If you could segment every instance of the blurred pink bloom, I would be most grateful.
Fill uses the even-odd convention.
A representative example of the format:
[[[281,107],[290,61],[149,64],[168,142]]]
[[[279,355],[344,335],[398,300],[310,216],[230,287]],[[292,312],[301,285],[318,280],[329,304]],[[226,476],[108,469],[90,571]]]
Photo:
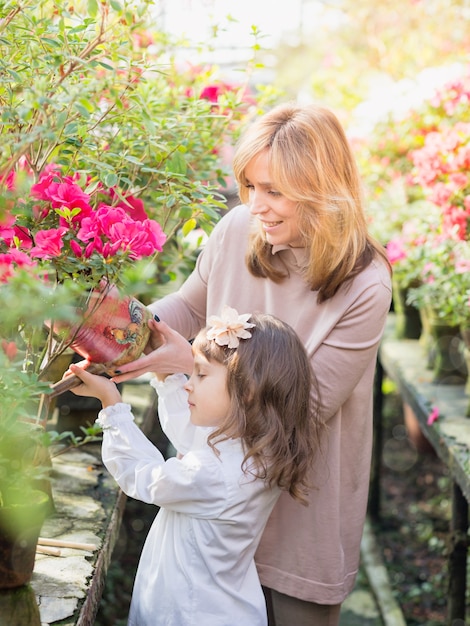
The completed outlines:
[[[32,267],[36,265],[36,262],[31,259],[28,254],[22,252],[15,248],[13,248],[7,253],[0,253],[0,282],[7,282],[14,274],[16,267]]]
[[[392,265],[397,262],[406,258],[407,257],[407,253],[401,238],[396,238],[391,240],[387,243],[386,250],[389,260]]]
[[[15,342],[11,341],[9,342],[3,339],[1,343],[2,349],[9,361],[13,361],[17,354],[18,350]]]
[[[432,425],[439,417],[439,411],[438,407],[434,406],[432,409],[432,410],[428,417],[427,421],[427,425]]]

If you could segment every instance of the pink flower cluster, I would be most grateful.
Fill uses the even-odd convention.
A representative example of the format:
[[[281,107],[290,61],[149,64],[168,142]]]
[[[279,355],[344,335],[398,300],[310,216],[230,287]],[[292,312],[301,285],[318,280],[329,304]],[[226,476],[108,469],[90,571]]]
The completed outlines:
[[[442,210],[443,227],[446,232],[452,232],[457,234],[458,238],[464,240],[468,238],[470,217],[470,123],[461,122],[451,127],[445,127],[439,132],[433,132],[427,135],[423,148],[413,151],[412,156],[414,168],[412,175],[413,183],[421,186],[427,193],[430,200]]]
[[[38,260],[73,262],[73,258],[82,262],[98,255],[105,263],[112,260],[117,254],[133,260],[151,256],[162,249],[166,236],[157,221],[148,218],[141,200],[130,195],[120,197],[115,189],[108,190],[99,189],[100,197],[106,198],[94,207],[91,202],[91,198],[77,183],[78,177],[62,176],[54,166],[43,173],[37,184],[32,185],[30,195],[35,203],[32,210],[32,221],[25,220],[24,216],[9,214],[0,223],[0,274],[0,282],[6,282],[14,272],[15,268],[36,264]],[[10,177],[2,183],[11,189],[15,181]],[[49,227],[42,227],[43,223]]]
[[[447,116],[453,116],[460,105],[463,107],[468,108],[470,101],[470,75],[468,74],[455,79],[449,82],[441,89],[436,92],[435,96],[431,99],[430,104],[437,108],[442,106]]]

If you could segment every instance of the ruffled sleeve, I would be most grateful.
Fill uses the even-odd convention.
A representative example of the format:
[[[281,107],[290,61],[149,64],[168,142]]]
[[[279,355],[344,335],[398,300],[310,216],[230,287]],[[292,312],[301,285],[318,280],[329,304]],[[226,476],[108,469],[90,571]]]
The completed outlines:
[[[117,403],[117,404],[104,408],[99,413],[96,422],[103,430],[107,430],[117,426],[117,428],[122,424],[135,421],[130,405],[125,403]]]
[[[217,515],[222,509],[227,496],[227,489],[219,460],[207,445],[205,450],[198,453],[188,453],[181,459],[171,458],[166,461],[161,453],[147,438],[135,423],[130,406],[123,402],[100,410],[97,421],[103,427],[102,458],[104,464],[124,492],[129,496],[150,504],[154,504],[201,517]],[[172,393],[181,389],[180,381],[170,381],[162,386],[162,398],[168,391],[168,399],[173,398],[177,407],[179,402]],[[173,415],[168,415],[168,421],[172,419]]]

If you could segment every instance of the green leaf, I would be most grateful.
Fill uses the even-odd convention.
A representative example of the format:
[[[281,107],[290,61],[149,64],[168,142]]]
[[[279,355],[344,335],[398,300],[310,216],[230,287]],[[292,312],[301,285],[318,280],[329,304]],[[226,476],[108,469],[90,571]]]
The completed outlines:
[[[183,155],[179,152],[175,152],[170,159],[166,161],[165,167],[166,171],[171,172],[177,174],[185,175],[187,170],[187,164],[185,159]]]
[[[90,113],[88,109],[88,107],[83,106],[80,102],[76,102],[75,104],[74,102],[74,106],[79,113],[84,117],[87,119],[90,117]]]
[[[130,155],[125,155],[124,158],[125,160],[140,166],[141,164],[142,166],[142,161]]]
[[[91,195],[99,185],[100,183],[100,179],[99,181],[98,179],[93,181],[88,185],[87,185],[84,191],[86,193]]]
[[[111,0],[110,3],[111,7],[116,11],[118,12],[122,12],[122,5],[118,2],[115,0]]]
[[[100,177],[103,183],[108,187],[113,187],[117,185],[118,181],[118,176],[113,172],[108,172],[101,176]]]
[[[196,228],[197,224],[196,220],[193,218],[191,218],[184,223],[182,228],[182,232],[184,236],[187,236],[190,232]]]
[[[98,11],[98,4],[97,0],[88,0],[88,13],[93,17],[95,17],[97,15]]]
[[[93,104],[89,100],[85,98],[81,98],[79,101],[80,103],[88,112],[93,113],[94,109],[94,108]]]
[[[114,71],[115,69],[114,67],[108,64],[103,61],[100,60],[96,63],[106,69],[111,70],[109,71]]]
[[[58,47],[58,48],[62,46],[62,42],[56,40],[48,37],[41,37],[41,42],[44,42],[54,47]]]
[[[14,78],[16,82],[21,83],[22,81],[20,74],[10,68],[7,68],[7,72]]]
[[[79,126],[77,122],[72,122],[68,124],[67,124],[64,129],[64,134],[67,135],[73,135],[77,134],[77,133]],[[66,112],[65,114],[65,118],[67,116]]]

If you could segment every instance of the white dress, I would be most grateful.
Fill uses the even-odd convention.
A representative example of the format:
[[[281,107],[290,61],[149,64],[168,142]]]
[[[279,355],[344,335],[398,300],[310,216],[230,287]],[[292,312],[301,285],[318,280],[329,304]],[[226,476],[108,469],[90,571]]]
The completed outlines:
[[[219,458],[206,443],[211,429],[194,426],[190,423],[187,394],[183,387],[187,377],[176,373],[161,383],[155,379],[151,382],[159,396],[159,418],[164,431],[176,449],[185,456],[180,459],[173,457],[167,461],[136,425],[129,405],[120,403],[100,411],[97,422],[103,427],[102,455],[104,464],[128,496],[161,507],[151,528],[142,551],[134,585],[128,624],[134,626],[265,626],[267,622],[265,602],[254,561],[254,554],[267,520],[280,493],[278,489],[267,488],[262,480],[246,476],[240,468],[244,454],[240,440],[231,439],[218,444]]]

